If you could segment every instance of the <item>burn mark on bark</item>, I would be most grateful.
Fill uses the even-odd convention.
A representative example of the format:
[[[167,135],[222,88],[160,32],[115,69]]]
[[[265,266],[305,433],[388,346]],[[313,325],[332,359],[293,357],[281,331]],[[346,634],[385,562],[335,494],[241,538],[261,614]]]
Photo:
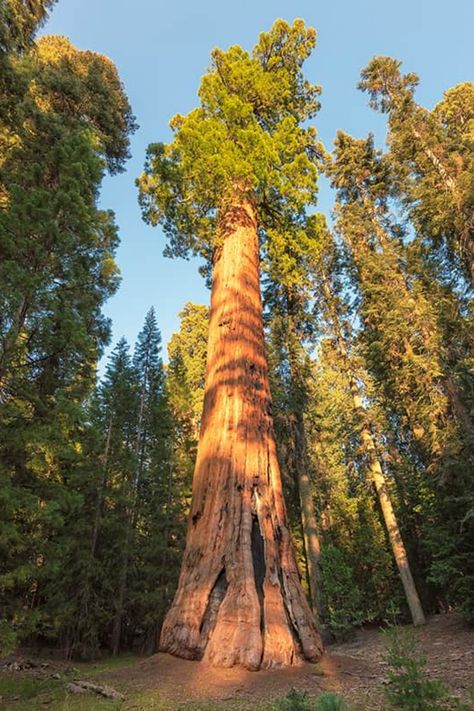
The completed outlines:
[[[228,586],[228,582],[226,577],[225,566],[219,574],[209,595],[207,606],[201,622],[199,630],[201,637],[201,657],[214,630],[219,609],[221,604],[224,599]]]
[[[200,511],[197,511],[192,517],[192,522],[194,526],[196,525],[200,518],[201,518],[202,514]]]
[[[261,533],[258,518],[255,513],[252,517],[251,547],[253,567],[254,571],[255,585],[260,605],[260,628],[263,632],[264,626],[264,617],[263,613],[264,605],[264,599],[263,586],[265,575],[265,559],[264,540]]]

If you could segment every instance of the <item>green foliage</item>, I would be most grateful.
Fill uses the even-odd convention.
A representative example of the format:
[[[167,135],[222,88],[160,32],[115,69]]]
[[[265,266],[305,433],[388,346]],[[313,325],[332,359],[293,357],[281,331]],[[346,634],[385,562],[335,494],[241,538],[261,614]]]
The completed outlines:
[[[270,31],[261,35],[251,54],[236,45],[225,51],[215,49],[212,54],[210,71],[203,77],[199,91],[200,105],[186,116],[177,115],[170,122],[175,137],[170,144],[154,144],[149,147],[145,171],[139,179],[140,199],[145,219],[153,224],[161,223],[170,240],[168,250],[171,254],[184,256],[191,252],[210,257],[219,243],[219,219],[244,192],[250,194],[257,207],[261,226],[271,226],[278,215],[299,213],[316,195],[316,162],[318,150],[314,127],[300,125],[316,113],[318,89],[302,77],[302,65],[315,45],[316,35],[314,29],[306,28],[302,20],[295,20],[292,26],[278,19]]]
[[[369,456],[360,439],[363,426],[370,430],[416,576],[429,609],[439,599],[474,620],[474,430],[473,284],[474,137],[474,87],[469,81],[448,89],[432,111],[415,103],[416,74],[402,74],[398,60],[376,56],[361,74],[360,88],[368,94],[371,106],[388,116],[388,149],[377,151],[372,136],[361,140],[339,131],[332,159],[324,153],[311,122],[319,107],[319,89],[303,77],[303,66],[315,45],[317,33],[300,21],[277,20],[249,52],[238,46],[212,51],[210,68],[201,81],[198,108],[171,120],[172,142],[149,146],[144,174],[138,180],[144,219],[163,225],[171,255],[202,254],[210,267],[220,245],[222,221],[244,195],[256,208],[261,245],[268,348],[278,449],[292,525],[304,563],[298,476],[309,474],[322,552],[320,570],[325,625],[340,638],[362,623],[382,620],[391,604],[402,608],[401,592],[369,472]],[[101,383],[96,384],[96,367],[111,332],[101,306],[118,288],[119,272],[114,259],[119,240],[113,214],[97,207],[102,178],[123,170],[136,124],[114,64],[98,53],[78,50],[65,37],[34,38],[55,2],[51,0],[5,0],[0,5],[0,594],[2,653],[27,639],[56,644],[69,656],[90,658],[106,646],[155,651],[162,618],[172,598],[178,576],[203,399],[209,310],[187,303],[181,315],[180,331],[169,342],[169,366],[163,368],[158,320],[150,309],[132,356],[125,340],[118,342]],[[440,708],[442,690],[424,677],[423,662],[396,629],[389,640],[393,701],[402,708]],[[305,213],[316,199],[318,167],[324,163],[336,192],[336,234],[330,234],[323,215]],[[314,703],[294,690],[281,708],[344,708],[343,701],[324,694]],[[354,409],[354,390],[359,391],[364,407]]]
[[[399,463],[392,470],[398,496],[404,503],[401,519],[409,545],[417,556],[419,568],[427,583],[441,583],[451,601],[467,611],[472,607],[472,594],[467,591],[471,577],[472,528],[460,524],[471,507],[472,489],[468,472],[472,464],[474,433],[471,410],[472,340],[466,336],[470,321],[468,300],[459,295],[462,285],[457,272],[452,270],[447,281],[446,264],[418,238],[409,234],[395,217],[397,210],[394,202],[406,177],[404,170],[411,165],[400,143],[391,142],[389,153],[376,152],[371,138],[361,140],[339,133],[336,140],[335,159],[329,170],[337,193],[337,229],[342,239],[347,273],[355,293],[360,326],[356,351],[372,376],[371,395],[374,400],[382,446],[386,448],[387,437],[393,442],[387,461]],[[413,94],[411,78],[400,79],[396,62],[375,60],[364,75],[363,88],[371,87],[383,99],[382,110],[395,111],[391,101],[397,91],[399,113],[403,96],[409,112],[419,113],[412,105]],[[390,114],[390,127],[401,141],[410,122],[404,113]],[[417,540],[420,527],[425,530],[424,543]],[[436,540],[441,529],[445,532],[442,546]],[[407,210],[416,231],[416,220]],[[464,576],[469,583],[465,586],[460,581]]]
[[[104,611],[97,598],[100,593],[97,565],[78,540],[89,540],[88,523],[81,516],[99,475],[88,467],[89,446],[97,454],[95,437],[91,434],[84,402],[94,388],[96,363],[109,336],[109,322],[101,313],[102,304],[118,287],[118,272],[113,258],[119,241],[112,213],[98,209],[99,191],[105,168],[112,173],[120,170],[128,154],[129,133],[136,127],[115,66],[100,54],[78,51],[66,38],[44,37],[35,44],[31,38],[53,2],[2,2],[2,30],[0,130],[0,342],[1,482],[0,593],[2,612],[19,641],[32,636],[64,641],[65,630],[83,625],[86,610],[91,613],[89,631],[104,623]],[[77,588],[73,576],[84,574],[84,588],[74,597]],[[94,647],[96,635],[91,633],[87,646]]]
[[[321,694],[315,699],[311,699],[305,691],[301,692],[294,688],[292,688],[283,699],[280,700],[277,704],[278,711],[353,711],[353,707],[349,704],[340,696],[331,692],[325,692]]]
[[[386,659],[390,667],[388,677],[389,683],[386,688],[386,695],[388,700],[394,708],[410,711],[434,711],[438,709],[446,709],[446,692],[440,681],[428,679],[424,671],[426,660],[416,649],[416,640],[412,629],[394,626],[386,630]]]
[[[322,580],[323,592],[329,627],[334,636],[340,640],[346,638],[349,633],[363,622],[365,618],[363,610],[363,600],[361,591],[356,584],[352,567],[345,561],[343,551],[329,544],[324,546],[321,558]]]
[[[57,0],[3,0],[0,9],[0,52],[24,51],[29,48],[33,40],[34,34],[45,21],[49,11]]]
[[[402,75],[400,71],[401,63],[388,57],[375,57],[362,72],[359,87],[369,94],[371,107],[388,114],[389,127],[388,142],[391,150],[389,158],[397,173],[397,191],[408,210],[417,234],[416,239],[429,245],[440,264],[447,262],[448,268],[456,270],[472,287],[474,280],[474,263],[471,243],[473,238],[472,211],[474,196],[473,187],[474,164],[472,149],[472,130],[474,111],[474,86],[469,81],[447,90],[443,99],[431,112],[415,102],[414,91],[419,79],[415,74]]]
[[[168,346],[169,363],[167,373],[167,384],[175,418],[183,422],[183,427],[187,421],[190,431],[197,437],[203,405],[207,351],[207,342],[209,323],[209,309],[205,306],[193,304],[188,302],[180,313],[180,330],[171,336]]]
[[[279,711],[309,711],[310,707],[310,701],[307,692],[303,691],[299,691],[292,687],[285,697],[279,701],[277,707]]]

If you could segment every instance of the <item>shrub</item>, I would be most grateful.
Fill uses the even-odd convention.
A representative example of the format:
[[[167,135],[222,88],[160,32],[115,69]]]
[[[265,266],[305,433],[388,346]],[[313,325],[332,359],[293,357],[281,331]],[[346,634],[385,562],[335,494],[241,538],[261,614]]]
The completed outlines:
[[[322,583],[322,588],[325,610],[330,630],[337,640],[345,639],[354,628],[360,626],[365,619],[365,615],[363,611],[363,603],[361,591],[355,582],[352,569],[347,563],[342,552],[334,546],[330,545],[323,549],[321,557]]]
[[[386,642],[386,660],[391,668],[388,676],[390,684],[386,687],[386,697],[394,708],[410,711],[436,711],[446,708],[446,691],[440,681],[428,679],[425,674],[426,658],[417,651],[415,637],[412,629],[393,626],[385,630]]]
[[[311,700],[306,692],[297,690],[292,688],[284,698],[278,702],[277,707],[278,711],[354,711],[353,707],[346,703],[344,699],[336,694],[329,692],[322,693],[315,699]]]

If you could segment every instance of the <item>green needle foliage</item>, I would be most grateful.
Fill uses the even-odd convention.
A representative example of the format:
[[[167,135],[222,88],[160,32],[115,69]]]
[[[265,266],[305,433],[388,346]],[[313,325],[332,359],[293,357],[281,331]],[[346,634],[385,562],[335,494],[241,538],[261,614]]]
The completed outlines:
[[[101,312],[102,304],[118,287],[118,271],[113,258],[119,240],[112,213],[97,208],[101,180],[106,169],[113,173],[121,169],[128,155],[128,135],[136,126],[114,65],[102,55],[77,50],[66,38],[45,37],[33,45],[31,36],[51,3],[8,2],[6,22],[2,23],[5,81],[0,112],[0,402],[2,425],[0,434],[2,495],[0,506],[2,519],[0,585],[2,616],[12,633],[22,638],[40,630],[46,637],[55,636],[60,623],[43,604],[47,591],[64,562],[61,534],[71,513],[82,505],[75,481],[82,467],[81,442],[84,423],[82,404],[94,385],[96,363],[109,336],[109,324]]]
[[[410,711],[433,711],[450,708],[447,699],[446,688],[437,680],[428,679],[425,672],[426,658],[417,651],[416,640],[412,629],[394,626],[385,630],[386,640],[386,659],[390,669],[388,676],[389,683],[386,687],[385,694],[392,708]]]
[[[400,74],[401,63],[389,57],[375,57],[362,72],[359,87],[369,94],[371,107],[388,114],[390,158],[397,170],[398,190],[408,209],[419,239],[428,241],[438,253],[438,258],[446,257],[454,268],[458,268],[472,286],[474,279],[474,179],[473,139],[474,105],[474,85],[469,81],[447,90],[443,99],[432,111],[418,105],[413,95],[419,80],[416,74]]]
[[[315,45],[316,32],[297,19],[292,25],[278,19],[270,31],[261,35],[251,54],[237,46],[212,52],[210,69],[203,78],[199,90],[200,106],[185,116],[177,115],[169,122],[175,136],[170,144],[154,144],[149,147],[145,171],[138,181],[144,218],[152,224],[161,223],[169,239],[167,250],[171,256],[184,256],[194,252],[210,259],[219,242],[217,218],[238,190],[250,193],[256,205],[260,226],[270,227],[287,214],[298,214],[315,198],[318,148],[315,128],[301,125],[317,112],[319,89],[303,78],[301,67]]]

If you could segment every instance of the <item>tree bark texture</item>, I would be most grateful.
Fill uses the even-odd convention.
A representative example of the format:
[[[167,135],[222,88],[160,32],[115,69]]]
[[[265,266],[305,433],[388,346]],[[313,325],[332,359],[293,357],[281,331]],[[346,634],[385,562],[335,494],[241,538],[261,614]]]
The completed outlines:
[[[288,526],[273,432],[267,362],[265,357],[259,273],[259,249],[255,211],[250,199],[242,197],[227,208],[220,221],[221,244],[214,262],[205,396],[186,545],[177,592],[163,624],[160,643],[162,651],[224,667],[239,665],[251,670],[295,665],[303,658],[315,662],[322,652],[320,637],[302,588]]]

